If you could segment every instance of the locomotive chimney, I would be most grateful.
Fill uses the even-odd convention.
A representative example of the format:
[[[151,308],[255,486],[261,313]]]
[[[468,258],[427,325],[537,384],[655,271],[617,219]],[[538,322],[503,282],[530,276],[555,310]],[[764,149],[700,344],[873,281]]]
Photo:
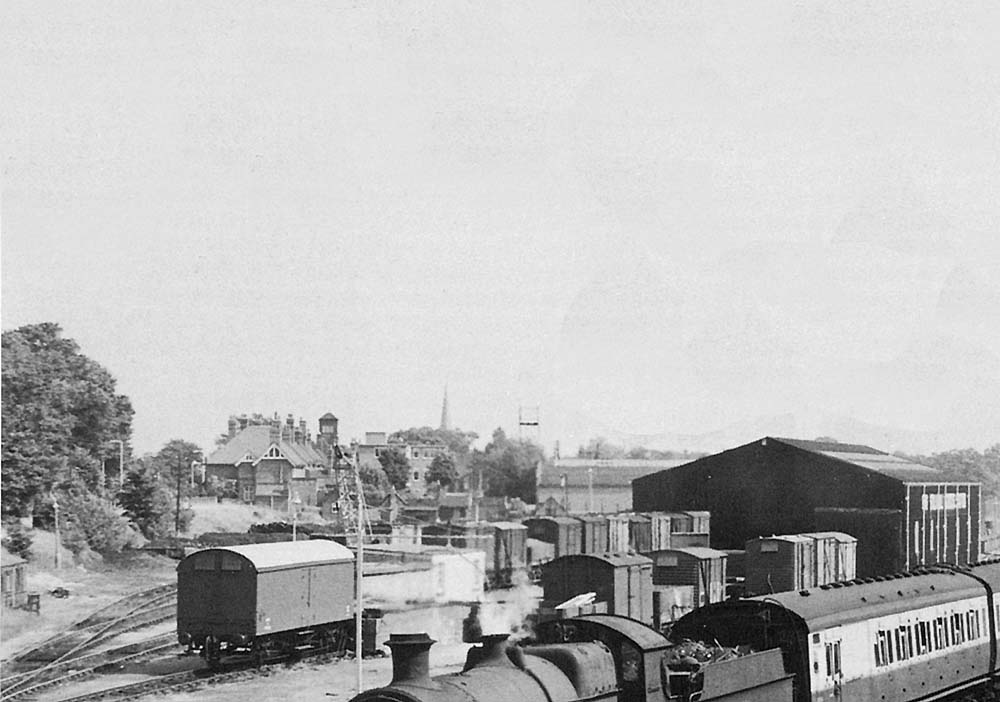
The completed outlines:
[[[485,635],[480,638],[481,646],[469,649],[463,672],[475,667],[494,666],[510,666],[514,665],[507,655],[509,634],[502,633]]]
[[[413,685],[428,688],[436,687],[429,675],[429,649],[435,641],[429,637],[427,633],[417,634],[391,634],[386,644],[392,650],[393,674],[391,685],[402,684]]]

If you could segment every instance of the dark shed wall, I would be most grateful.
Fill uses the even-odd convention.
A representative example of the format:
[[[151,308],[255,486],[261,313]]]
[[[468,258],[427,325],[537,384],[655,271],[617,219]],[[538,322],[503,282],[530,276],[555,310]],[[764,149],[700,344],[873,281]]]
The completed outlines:
[[[822,507],[902,509],[905,501],[904,484],[893,478],[774,440],[758,441],[633,481],[633,502],[636,510],[649,511],[709,510],[712,514],[711,547],[716,548],[739,549],[749,539],[764,535],[815,531],[814,508]]]

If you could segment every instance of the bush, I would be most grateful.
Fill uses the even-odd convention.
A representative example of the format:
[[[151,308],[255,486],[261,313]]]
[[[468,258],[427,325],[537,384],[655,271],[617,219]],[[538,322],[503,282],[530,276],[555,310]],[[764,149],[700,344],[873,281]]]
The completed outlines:
[[[89,549],[101,554],[119,552],[135,538],[128,521],[119,508],[105,500],[89,493],[80,493],[70,492],[59,495],[61,540],[76,556]]]
[[[11,553],[26,560],[32,560],[33,556],[31,549],[32,545],[32,536],[30,532],[19,524],[15,524],[8,527],[8,536],[3,539],[2,546]]]

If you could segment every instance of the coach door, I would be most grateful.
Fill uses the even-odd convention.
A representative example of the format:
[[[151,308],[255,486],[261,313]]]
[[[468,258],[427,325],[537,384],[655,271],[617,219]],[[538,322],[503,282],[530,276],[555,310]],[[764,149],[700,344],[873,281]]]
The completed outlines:
[[[843,700],[843,677],[841,628],[826,631],[821,634],[822,646],[822,656],[819,661],[820,669],[817,676],[819,694],[815,697],[819,700],[829,700],[839,702]]]

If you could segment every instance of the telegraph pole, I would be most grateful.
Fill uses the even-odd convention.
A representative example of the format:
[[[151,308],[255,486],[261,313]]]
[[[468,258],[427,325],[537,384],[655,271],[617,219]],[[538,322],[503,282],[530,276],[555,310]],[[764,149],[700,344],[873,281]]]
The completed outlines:
[[[179,537],[180,517],[181,494],[182,458],[178,452],[176,470],[176,493],[175,516],[175,538]]]
[[[59,504],[54,493],[53,492],[52,499],[54,514],[55,549],[54,564],[56,569],[61,569],[61,560],[60,547],[61,543],[59,529]]]

